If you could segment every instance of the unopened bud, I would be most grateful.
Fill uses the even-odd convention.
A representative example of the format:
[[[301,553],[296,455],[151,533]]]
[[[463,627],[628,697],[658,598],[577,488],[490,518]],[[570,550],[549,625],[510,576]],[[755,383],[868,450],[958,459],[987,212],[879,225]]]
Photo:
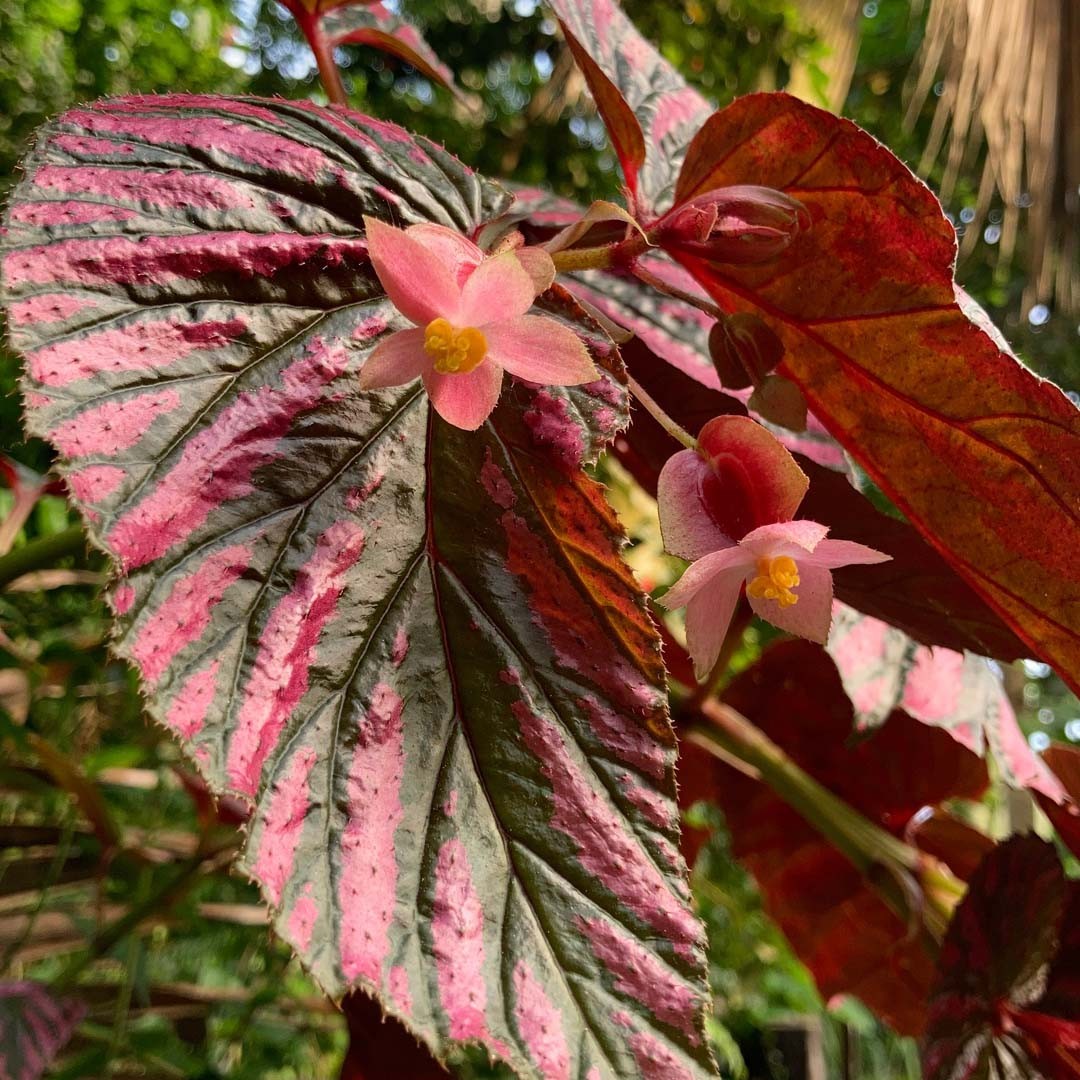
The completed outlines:
[[[799,233],[810,226],[810,215],[803,204],[775,189],[753,185],[737,185],[718,189],[674,209],[658,223],[653,233],[657,244],[669,251],[691,255],[711,262],[749,264],[771,261],[783,253]]]
[[[774,374],[767,377],[755,390],[747,402],[749,409],[768,421],[795,432],[804,432],[807,426],[807,404],[801,389],[794,383],[779,375]]]
[[[723,387],[730,390],[743,389],[752,385],[757,386],[773,371],[783,358],[784,348],[782,341],[758,316],[748,313],[738,313],[719,319],[710,331],[709,342],[710,353]]]

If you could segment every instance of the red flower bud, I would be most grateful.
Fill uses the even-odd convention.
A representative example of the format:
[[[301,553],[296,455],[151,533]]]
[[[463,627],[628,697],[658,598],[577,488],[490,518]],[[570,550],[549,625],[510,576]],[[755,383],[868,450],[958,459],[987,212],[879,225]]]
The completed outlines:
[[[738,185],[717,189],[670,211],[657,225],[653,234],[658,245],[674,253],[681,253],[720,263],[760,263],[775,259],[788,247],[799,233],[810,226],[810,216],[803,204],[775,189],[753,185]]]
[[[737,313],[720,319],[712,327],[709,338],[710,353],[723,387],[729,390],[757,386],[773,371],[784,357],[783,341],[757,316],[750,313]]]

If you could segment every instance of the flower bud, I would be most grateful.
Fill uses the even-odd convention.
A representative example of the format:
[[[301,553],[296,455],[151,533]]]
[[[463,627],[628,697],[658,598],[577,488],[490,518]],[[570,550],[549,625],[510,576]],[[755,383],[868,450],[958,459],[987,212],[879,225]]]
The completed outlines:
[[[794,432],[804,432],[807,427],[807,404],[801,389],[793,382],[779,375],[774,374],[768,376],[754,391],[747,403],[748,408],[766,420]]]
[[[753,264],[770,261],[782,254],[800,232],[810,226],[810,216],[803,204],[775,189],[753,185],[738,185],[717,189],[674,209],[659,222],[653,234],[656,243],[667,250],[719,263]]]
[[[784,354],[784,346],[780,339],[758,316],[748,313],[739,313],[719,319],[710,331],[709,342],[710,353],[723,387],[728,390],[737,390],[759,385],[780,362]]]

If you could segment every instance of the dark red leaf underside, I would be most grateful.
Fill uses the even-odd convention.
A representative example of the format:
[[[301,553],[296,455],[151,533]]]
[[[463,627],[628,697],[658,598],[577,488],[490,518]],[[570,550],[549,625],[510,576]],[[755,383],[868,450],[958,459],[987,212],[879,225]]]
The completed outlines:
[[[1043,763],[1048,767],[1059,782],[1064,792],[1064,799],[1056,800],[1038,789],[1035,793],[1041,807],[1050,819],[1062,840],[1076,856],[1080,859],[1080,749],[1072,746],[1052,745],[1042,755]]]
[[[765,905],[813,974],[824,997],[845,992],[859,997],[903,1034],[918,1034],[926,1020],[926,1001],[934,973],[932,957],[923,940],[892,912],[849,862],[767,786],[749,778],[693,746],[687,746],[680,774],[680,797],[685,803],[701,798],[717,803],[725,812],[736,856],[752,871],[761,888]],[[820,647],[801,641],[788,641],[769,648],[758,663],[737,678],[724,694],[725,701],[759,726],[805,770],[876,823],[902,836],[919,811],[952,798],[978,798],[989,783],[984,764],[940,731],[928,728],[898,710],[878,733],[860,743],[852,740],[854,714],[834,666]]]
[[[713,109],[700,94],[691,87],[639,32],[613,0],[551,0],[551,6],[568,32],[599,67],[639,121],[644,137],[644,163],[637,175],[638,211],[647,218],[656,216],[672,202],[678,168],[692,138]],[[608,125],[613,144],[619,146],[623,124]],[[606,91],[598,93],[597,103],[605,111]],[[597,87],[594,82],[589,86],[596,95]]]
[[[804,203],[814,222],[774,264],[726,267],[686,258],[683,262],[724,308],[758,313],[784,341],[788,351],[780,371],[800,384],[811,409],[933,545],[1013,628],[1032,653],[1050,662],[1074,689],[1080,688],[1080,589],[1072,554],[1080,544],[1080,411],[1057,388],[1026,371],[980,324],[969,300],[954,289],[955,235],[932,194],[891,153],[853,125],[783,94],[744,96],[709,120],[688,153],[678,190],[680,201],[727,184],[755,182],[784,191]]]
[[[954,916],[941,951],[939,963],[940,975],[931,1004],[930,1021],[921,1049],[926,1080],[988,1079],[1002,1077],[1030,1077],[1051,1080],[1073,1080],[1080,1075],[1080,944],[1076,931],[1080,912],[1080,885],[1066,882],[1055,848],[1033,835],[1013,838],[991,851],[971,880],[967,895]]]
[[[178,734],[215,788],[255,804],[243,862],[275,910],[277,927],[331,993],[362,985],[442,1057],[452,1043],[479,1041],[523,1075],[556,1078],[713,1075],[703,1030],[704,983],[700,925],[690,911],[674,801],[674,759],[657,634],[619,552],[624,538],[597,485],[581,470],[627,421],[619,354],[567,293],[554,288],[539,307],[580,334],[605,375],[593,385],[567,390],[508,383],[493,418],[475,434],[448,427],[430,411],[419,383],[363,395],[355,378],[368,353],[401,322],[372,276],[360,223],[366,213],[404,224],[429,220],[472,235],[504,210],[507,196],[431,143],[359,114],[282,101],[166,97],[109,101],[68,113],[44,131],[10,206],[4,271],[12,338],[26,357],[29,426],[53,441],[94,540],[113,555],[123,574],[111,596],[120,629],[116,648],[140,668],[151,714]]]
[[[923,722],[942,728],[963,745],[981,756],[992,753],[1005,780],[1016,788],[1030,788],[1058,801],[1062,796],[1062,787],[1031,748],[1019,725],[998,674],[980,655],[918,645],[896,627],[837,605],[828,646],[854,706],[860,727],[876,727],[897,708]]]
[[[349,1046],[338,1080],[382,1080],[394,1076],[407,1080],[446,1080],[449,1074],[402,1025],[392,1018],[384,1018],[377,1002],[361,992],[353,992],[342,1002],[342,1009],[348,1022]]]

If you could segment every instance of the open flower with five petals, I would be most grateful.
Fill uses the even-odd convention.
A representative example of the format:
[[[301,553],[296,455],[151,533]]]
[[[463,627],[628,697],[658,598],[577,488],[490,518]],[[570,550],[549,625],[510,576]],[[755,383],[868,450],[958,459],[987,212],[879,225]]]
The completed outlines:
[[[765,428],[746,417],[723,416],[707,423],[698,436],[699,449],[680,452],[667,461],[657,484],[660,519],[666,549],[692,562],[681,578],[659,601],[668,609],[686,608],[687,645],[698,677],[703,679],[715,665],[743,587],[753,612],[782,630],[824,644],[830,629],[833,594],[832,570],[841,566],[886,562],[892,557],[855,542],[827,538],[828,527],[809,520],[792,520],[808,488],[808,479],[785,448]]]
[[[520,248],[489,256],[467,238],[449,228],[424,223],[402,230],[376,219],[365,218],[368,251],[375,271],[398,313],[414,326],[396,331],[378,344],[361,369],[360,382],[365,390],[405,384],[420,376],[435,410],[448,422],[467,431],[478,428],[493,411],[500,395],[504,371],[524,380],[546,385],[579,385],[600,377],[583,343],[572,330],[550,317],[528,313],[538,295],[550,287],[555,275],[550,255],[538,248]]]

